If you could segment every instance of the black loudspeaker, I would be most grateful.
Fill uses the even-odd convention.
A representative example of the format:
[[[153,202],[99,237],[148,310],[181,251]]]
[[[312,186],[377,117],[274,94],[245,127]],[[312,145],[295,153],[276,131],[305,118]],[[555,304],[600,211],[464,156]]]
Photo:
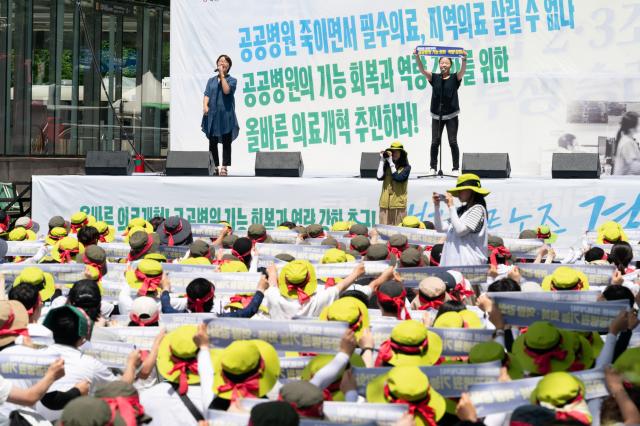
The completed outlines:
[[[554,153],[552,159],[552,178],[565,179],[598,179],[600,176],[600,161],[598,153]]]
[[[131,175],[133,171],[134,164],[129,153],[125,151],[88,151],[85,160],[85,175],[116,175],[120,176]]]
[[[167,156],[166,167],[166,176],[213,176],[215,168],[211,152],[207,151],[169,151]]]
[[[380,159],[380,154],[376,152],[361,152],[360,173],[360,178],[377,178],[377,171]]]
[[[300,177],[303,175],[304,167],[301,154],[300,152],[258,152],[256,156],[255,165],[255,176],[266,177]]]
[[[511,170],[508,153],[464,153],[462,161],[462,173],[472,173],[477,175],[481,178],[509,178]]]

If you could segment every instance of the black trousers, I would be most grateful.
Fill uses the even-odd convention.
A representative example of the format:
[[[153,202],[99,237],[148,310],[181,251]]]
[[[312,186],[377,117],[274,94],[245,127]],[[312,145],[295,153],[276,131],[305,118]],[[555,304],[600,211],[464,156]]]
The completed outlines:
[[[457,143],[458,121],[458,116],[457,116],[450,119],[441,121],[443,122],[441,124],[439,120],[432,119],[432,138],[430,152],[430,168],[437,169],[438,163],[438,153],[444,128],[446,127],[449,145],[451,150],[453,169],[459,169],[459,148]]]
[[[231,166],[231,156],[232,134],[228,132],[220,137],[214,136],[209,139],[209,150],[212,154],[214,161],[215,166],[217,167],[220,165],[218,149],[218,144],[221,143],[223,152],[223,166]]]

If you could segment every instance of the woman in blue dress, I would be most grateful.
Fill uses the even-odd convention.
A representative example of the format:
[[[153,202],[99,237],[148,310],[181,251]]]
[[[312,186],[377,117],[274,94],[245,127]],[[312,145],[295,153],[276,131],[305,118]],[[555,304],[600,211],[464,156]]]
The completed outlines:
[[[203,109],[203,130],[209,140],[209,149],[213,156],[217,174],[221,176],[227,176],[228,172],[227,167],[231,166],[231,143],[238,137],[239,127],[235,112],[235,100],[234,96],[237,84],[237,80],[228,74],[232,64],[231,58],[226,55],[220,55],[216,61],[217,75],[209,79],[204,92]],[[220,168],[218,149],[218,143],[222,144],[223,152],[222,167]]]

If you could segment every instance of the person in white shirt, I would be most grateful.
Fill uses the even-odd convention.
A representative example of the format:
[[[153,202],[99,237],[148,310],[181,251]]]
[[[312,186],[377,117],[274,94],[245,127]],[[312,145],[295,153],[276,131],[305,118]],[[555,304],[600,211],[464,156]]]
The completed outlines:
[[[436,228],[439,232],[446,232],[446,237],[439,266],[461,266],[487,264],[488,255],[488,219],[485,198],[490,192],[482,187],[479,177],[475,174],[467,173],[458,177],[456,187],[447,191],[444,197],[449,211],[449,224],[443,224],[440,211],[441,194],[433,193],[433,199],[435,211],[434,220]],[[453,197],[457,197],[464,205],[456,209]]]
[[[65,376],[51,387],[51,391],[67,391],[81,381],[89,381],[91,387],[90,394],[98,385],[118,379],[110,369],[97,359],[85,354],[79,349],[86,341],[90,340],[93,324],[90,318],[82,309],[69,305],[64,306],[50,310],[43,324],[52,331],[54,344],[42,350],[43,355],[49,355],[53,354],[61,356],[65,361],[67,367]],[[129,355],[121,380],[132,384],[136,377],[136,369],[140,363],[140,350],[134,350]],[[53,409],[45,407],[42,403],[38,403],[36,410],[50,421],[57,420],[62,411],[57,407]]]
[[[266,290],[263,303],[269,311],[271,319],[277,320],[290,319],[297,316],[318,317],[323,309],[338,299],[340,294],[355,282],[358,278],[364,274],[364,264],[360,263],[353,269],[352,273],[330,288],[318,287],[315,269],[310,262],[303,260],[294,260],[283,267],[278,275],[276,268],[272,265],[267,269],[270,287]],[[368,286],[374,290],[384,281],[374,280]]]
[[[620,129],[618,130],[614,144],[614,162],[613,175],[640,175],[640,145],[636,137],[638,132],[639,114],[633,111],[629,111],[624,114],[621,120]]]

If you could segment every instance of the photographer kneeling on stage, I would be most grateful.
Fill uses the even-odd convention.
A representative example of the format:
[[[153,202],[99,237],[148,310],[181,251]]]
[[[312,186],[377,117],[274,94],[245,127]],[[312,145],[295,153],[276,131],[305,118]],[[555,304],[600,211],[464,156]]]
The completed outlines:
[[[407,194],[408,180],[411,169],[407,157],[407,153],[400,142],[395,142],[387,149],[380,152],[380,160],[377,172],[377,180],[383,181],[383,185],[379,203],[380,210],[379,215],[379,224],[398,225],[406,215],[407,203]]]

